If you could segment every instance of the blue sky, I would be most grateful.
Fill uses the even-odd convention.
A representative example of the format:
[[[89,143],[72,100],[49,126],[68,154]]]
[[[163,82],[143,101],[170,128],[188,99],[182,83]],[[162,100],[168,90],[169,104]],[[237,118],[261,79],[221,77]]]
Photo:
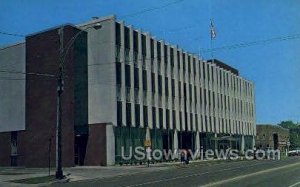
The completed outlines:
[[[26,0],[0,0],[0,31],[25,35],[65,23],[81,23],[87,21],[93,16],[102,16],[114,14],[121,20],[135,27],[149,32],[158,39],[163,39],[171,44],[177,44],[182,48],[190,52],[198,53],[200,48],[202,50],[210,48],[210,40],[209,29],[210,19],[214,20],[217,36],[213,43],[213,47],[229,46],[234,44],[254,42],[274,38],[300,34],[300,1],[264,0],[210,0],[154,0],[150,1],[134,0],[90,0],[85,2],[78,0]],[[300,121],[300,37],[289,40],[282,40],[275,42],[262,42],[258,45],[233,49],[218,50],[213,53],[215,57],[239,70],[241,75],[255,83],[256,106],[257,123],[268,123],[275,124],[283,120],[289,120]],[[22,38],[4,35],[0,35],[0,46],[20,41]],[[125,16],[151,8],[158,8],[154,10],[130,16]],[[211,53],[202,53],[201,55],[205,60],[211,57]]]

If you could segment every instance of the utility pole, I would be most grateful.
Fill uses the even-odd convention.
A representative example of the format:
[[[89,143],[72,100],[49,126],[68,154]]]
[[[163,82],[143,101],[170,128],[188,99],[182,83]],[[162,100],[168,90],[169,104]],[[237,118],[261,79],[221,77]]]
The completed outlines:
[[[62,144],[61,140],[62,120],[62,94],[64,90],[63,73],[63,58],[64,46],[63,42],[64,36],[63,37],[64,28],[62,27],[58,30],[60,45],[59,64],[59,68],[57,84],[57,115],[56,134],[56,173],[55,175],[56,179],[63,179],[62,162]]]
[[[102,25],[98,22],[80,31],[71,38],[65,46],[67,47],[65,49],[64,46],[64,27],[59,28],[58,31],[60,45],[59,62],[59,70],[57,80],[57,108],[56,139],[56,175],[55,173],[56,179],[63,179],[62,162],[62,96],[64,89],[64,62],[70,48],[74,43],[76,39],[80,34],[88,29],[93,28],[97,30],[102,28]]]
[[[51,143],[52,139],[50,136],[49,140],[48,149],[48,174],[50,177],[51,163]]]

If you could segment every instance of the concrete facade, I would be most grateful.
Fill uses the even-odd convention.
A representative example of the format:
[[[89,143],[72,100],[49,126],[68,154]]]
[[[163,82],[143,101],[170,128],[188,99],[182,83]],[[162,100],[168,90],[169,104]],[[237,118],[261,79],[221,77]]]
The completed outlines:
[[[5,132],[14,131],[25,130],[25,79],[26,75],[18,72],[25,72],[25,43],[23,42],[11,46],[5,47],[0,49],[0,89],[2,90],[0,93],[0,132]]]
[[[105,17],[78,26],[85,28],[93,24],[100,23],[104,27],[99,30],[87,29],[89,41],[89,119],[89,123],[111,123],[113,128],[128,127],[138,127],[171,131],[174,135],[172,148],[178,147],[178,132],[188,132],[194,137],[192,143],[194,148],[201,147],[199,133],[214,133],[217,137],[225,135],[232,136],[236,135],[240,136],[240,149],[244,149],[244,135],[254,137],[256,133],[255,118],[254,88],[253,83],[239,76],[237,70],[217,60],[205,61],[177,47],[155,39],[148,33],[144,33],[124,24],[124,22],[117,22],[114,17]],[[115,146],[107,146],[108,152],[115,153]]]

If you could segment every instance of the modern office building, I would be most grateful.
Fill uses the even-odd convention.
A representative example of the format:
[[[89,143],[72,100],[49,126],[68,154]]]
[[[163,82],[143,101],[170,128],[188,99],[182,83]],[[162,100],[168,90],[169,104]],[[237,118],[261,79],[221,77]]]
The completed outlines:
[[[64,34],[58,34],[59,27],[33,34],[27,37],[25,43],[2,49],[0,53],[0,63],[8,66],[18,60],[18,71],[27,72],[16,86],[16,81],[0,81],[0,85],[8,87],[3,94],[7,101],[0,100],[1,110],[5,113],[1,117],[0,151],[6,153],[0,155],[0,165],[47,166],[49,154],[52,166],[55,158],[56,90],[56,79],[49,75],[57,75],[58,68],[60,43],[69,51],[64,59],[65,83],[63,98],[63,162],[65,166],[71,166],[75,164],[94,165],[109,165],[125,161],[121,157],[122,146],[128,155],[130,147],[144,146],[145,134],[150,131],[151,149],[210,149],[236,148],[242,151],[247,148],[251,148],[254,144],[254,137],[256,133],[255,120],[254,86],[252,82],[242,78],[237,70],[216,59],[206,61],[202,60],[197,56],[187,52],[175,45],[170,45],[161,40],[157,40],[148,33],[143,32],[116,20],[114,16],[101,18],[96,18],[89,22],[76,26],[64,25]],[[21,95],[17,100],[12,99],[10,92]],[[99,24],[101,28],[95,29]],[[13,112],[18,111],[18,115]]]

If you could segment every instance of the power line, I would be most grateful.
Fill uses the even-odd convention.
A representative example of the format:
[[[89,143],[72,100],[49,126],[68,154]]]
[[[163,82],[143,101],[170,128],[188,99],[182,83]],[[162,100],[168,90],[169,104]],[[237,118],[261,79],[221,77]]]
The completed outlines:
[[[122,16],[119,17],[121,18],[132,17],[148,12],[154,11],[160,9],[166,8],[166,7],[185,1],[183,0],[175,0],[177,1],[170,2],[165,4],[161,6],[149,8],[133,13],[124,15]],[[0,34],[5,35],[19,37],[25,37],[25,35],[21,34],[11,33],[0,31]]]
[[[226,46],[218,47],[210,49],[206,49],[200,50],[200,53],[215,52],[215,51],[228,50],[241,48],[248,47],[256,45],[262,45],[271,43],[276,42],[284,41],[289,40],[299,39],[300,38],[300,34],[293,34],[295,35],[290,35],[286,36],[276,37],[268,39],[263,40],[259,40],[251,42],[240,43]]]
[[[15,78],[4,78],[0,77],[0,81],[8,80],[7,81],[13,80],[14,81],[18,80],[23,81],[21,80],[25,80],[27,79],[23,79],[19,78],[21,79]]]
[[[0,31],[0,34],[5,35],[19,37],[25,37],[25,35],[17,34],[13,33],[9,33]]]
[[[16,74],[31,75],[43,76],[48,77],[56,77],[56,75],[50,74],[39,73],[29,72],[16,71],[6,70],[0,70],[0,73],[5,73]]]
[[[175,4],[185,1],[183,0],[178,0],[176,1],[175,1],[167,3],[164,5],[156,7],[149,8],[133,13],[121,16],[119,17],[121,18],[132,17],[148,12],[154,11],[160,9],[162,9]]]
[[[248,47],[256,45],[263,45],[274,42],[278,42],[282,41],[298,39],[300,38],[300,34],[293,34],[295,35],[284,36],[271,38],[269,39],[255,41],[251,42],[235,44],[226,46],[218,47],[217,48],[200,50],[200,53],[207,53],[213,51],[229,50],[241,48]],[[89,68],[90,66],[109,65],[113,65],[117,62],[120,63],[124,63],[126,64],[130,62],[141,62],[144,60],[151,60],[158,59],[162,59],[166,56],[161,56],[159,57],[147,58],[141,59],[143,58],[140,58],[136,60],[124,60],[124,62],[118,61],[106,63],[96,64],[88,64]],[[29,73],[23,72],[12,71],[4,70],[0,70],[0,72],[9,73],[22,74],[35,75],[42,76],[55,77],[55,75],[49,74],[37,73],[27,72]],[[167,55],[167,57],[170,57],[170,55]],[[194,56],[192,53],[190,54]]]

